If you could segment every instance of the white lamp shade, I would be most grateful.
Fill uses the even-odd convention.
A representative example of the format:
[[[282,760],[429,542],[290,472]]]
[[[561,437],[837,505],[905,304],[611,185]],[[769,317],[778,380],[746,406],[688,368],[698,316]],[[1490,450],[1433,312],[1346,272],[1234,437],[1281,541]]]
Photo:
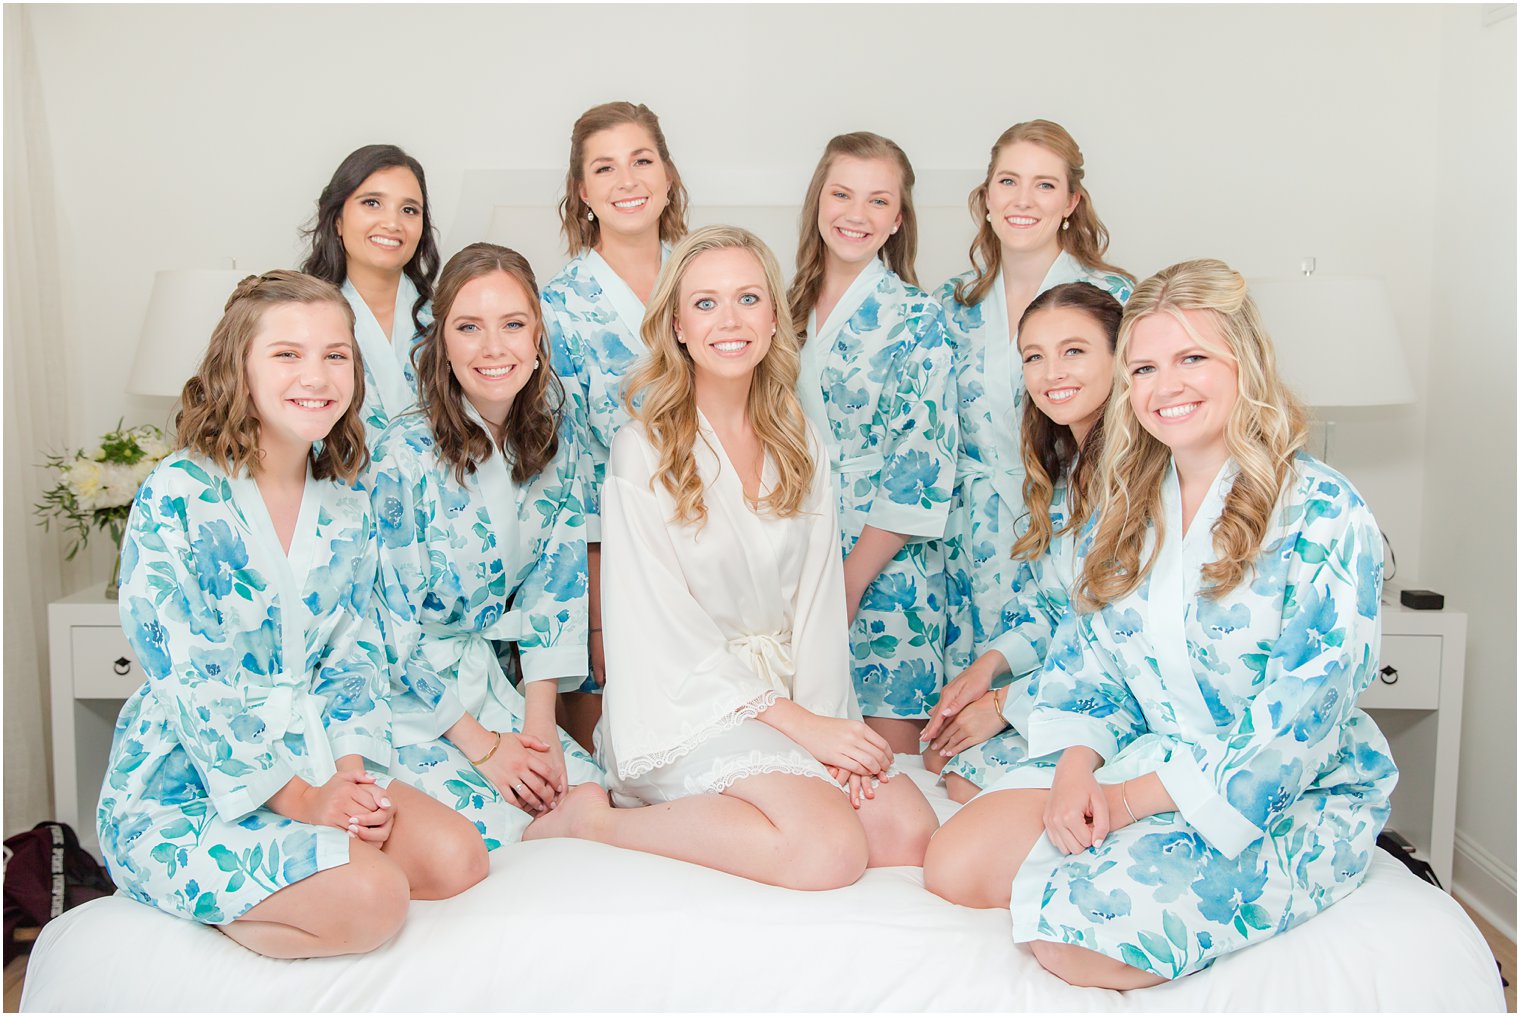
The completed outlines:
[[[1312,275],[1281,279],[1250,280],[1249,289],[1275,346],[1280,371],[1286,381],[1306,404],[1315,407],[1347,407],[1401,404],[1415,402],[1415,393],[1385,284],[1379,279]]]
[[[157,272],[132,369],[126,388],[128,393],[151,396],[179,397],[186,381],[194,374],[207,347],[211,334],[222,317],[225,304],[239,281],[250,273],[242,270],[224,269],[220,270],[170,270]]]

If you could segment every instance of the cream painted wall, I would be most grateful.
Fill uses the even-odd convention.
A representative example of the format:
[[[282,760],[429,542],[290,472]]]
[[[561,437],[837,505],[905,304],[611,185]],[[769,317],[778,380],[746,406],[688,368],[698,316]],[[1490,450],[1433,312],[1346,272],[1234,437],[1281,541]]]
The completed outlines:
[[[1430,506],[1409,492],[1426,490],[1433,420],[1466,398],[1455,382],[1428,387],[1437,224],[1460,231],[1461,200],[1436,182],[1442,165],[1433,129],[1442,110],[1441,9],[1435,6],[934,6],[467,6],[51,6],[32,9],[43,103],[53,150],[63,276],[80,296],[63,306],[63,342],[74,387],[69,439],[83,443],[123,416],[159,420],[166,407],[121,394],[155,269],[224,266],[229,255],[249,269],[292,264],[300,254],[296,231],[338,159],[358,145],[384,139],[404,145],[426,165],[446,254],[485,231],[454,220],[468,170],[562,170],[571,121],[585,106],[614,97],[642,100],[658,111],[692,193],[722,203],[773,201],[800,193],[824,140],[840,131],[869,128],[894,137],[942,192],[925,198],[957,201],[981,177],[991,140],[1011,122],[1043,115],[1064,123],[1084,146],[1094,201],[1115,237],[1110,256],[1141,276],[1182,257],[1219,255],[1248,275],[1288,274],[1312,254],[1323,272],[1376,274],[1387,278],[1421,401],[1340,418],[1332,459],[1359,485],[1397,549],[1404,579],[1422,580]],[[1513,685],[1513,660],[1469,679]],[[1477,752],[1511,755],[1514,729]],[[1462,828],[1489,829],[1464,811]],[[1513,772],[1508,844],[1513,864]]]
[[[1452,210],[1437,222],[1432,287],[1432,346],[1427,363],[1430,406],[1425,506],[1423,583],[1446,594],[1450,606],[1469,613],[1455,877],[1458,892],[1490,912],[1490,918],[1514,938],[1516,911],[1516,682],[1516,413],[1516,16],[1485,24],[1484,9],[1456,6],[1442,13],[1437,175],[1421,191]]]

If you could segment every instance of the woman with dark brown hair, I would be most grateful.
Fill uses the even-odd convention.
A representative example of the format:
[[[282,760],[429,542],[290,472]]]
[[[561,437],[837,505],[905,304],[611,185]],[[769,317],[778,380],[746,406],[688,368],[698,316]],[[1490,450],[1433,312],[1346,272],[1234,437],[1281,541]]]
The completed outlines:
[[[360,409],[364,386],[350,308],[334,285],[296,272],[274,271],[239,283],[195,375],[184,386],[175,451],[154,469],[136,496],[123,546],[120,609],[123,628],[149,679],[121,710],[99,806],[99,840],[112,877],[131,897],[168,913],[213,926],[252,951],[283,959],[368,952],[392,936],[405,918],[408,898],[439,899],[458,893],[486,876],[488,857],[464,820],[414,789],[391,782],[389,675],[375,590],[375,526],[366,498],[351,486],[367,459]]]
[[[566,726],[586,747],[601,710],[600,693],[604,675],[600,607],[600,495],[612,439],[629,418],[622,400],[623,378],[646,351],[639,334],[646,306],[671,245],[685,236],[687,195],[657,116],[644,105],[621,101],[601,104],[585,111],[574,123],[560,215],[571,261],[543,288],[543,305],[556,372],[563,378],[571,405],[584,430],[585,512],[590,574],[590,676],[578,693],[566,695]]]
[[[368,485],[379,529],[380,575],[390,646],[394,649],[395,776],[454,807],[473,821],[489,849],[519,839],[530,819],[555,807],[572,784],[601,781],[600,769],[555,726],[557,693],[578,687],[586,678],[587,588],[585,525],[575,428],[563,425],[563,389],[550,368],[536,282],[523,256],[500,246],[476,242],[451,258],[438,280],[435,319],[415,352],[420,408],[394,420],[376,445]],[[520,662],[521,690],[508,679],[492,643],[516,643]]]

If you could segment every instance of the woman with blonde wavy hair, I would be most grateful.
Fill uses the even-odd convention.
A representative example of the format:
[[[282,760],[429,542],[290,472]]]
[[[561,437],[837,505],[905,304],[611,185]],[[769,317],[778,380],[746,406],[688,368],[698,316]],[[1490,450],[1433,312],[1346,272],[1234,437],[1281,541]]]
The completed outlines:
[[[1049,789],[1002,789],[975,797],[934,839],[926,865],[926,886],[968,907],[1011,907],[1015,941],[1030,942],[1041,964],[1071,983],[1127,990],[1182,976],[1304,921],[1354,890],[1367,869],[1397,775],[1386,741],[1355,700],[1377,674],[1383,544],[1370,510],[1343,476],[1304,453],[1304,410],[1278,376],[1273,348],[1242,278],[1219,260],[1197,260],[1169,267],[1138,286],[1120,327],[1115,395],[1108,409],[1097,525],[1081,550],[1078,609],[1067,617],[1042,671],[1028,728],[1031,755],[1061,754],[1053,771],[1031,769]]]
[[[898,752],[917,753],[924,720],[943,683],[945,575],[944,533],[953,483],[957,430],[951,356],[938,306],[916,285],[917,224],[912,199],[913,169],[901,147],[877,134],[858,132],[833,137],[826,146],[804,198],[795,277],[789,295],[793,325],[804,338],[798,392],[804,411],[823,440],[834,475],[839,503],[854,682],[866,720]]]
[[[587,747],[601,707],[599,694],[604,677],[600,599],[600,498],[611,441],[628,419],[622,395],[624,378],[645,351],[639,335],[646,305],[672,244],[686,234],[687,193],[656,114],[645,105],[616,100],[587,109],[573,124],[560,216],[570,260],[543,288],[544,319],[556,372],[562,378],[568,397],[567,407],[585,433],[582,448],[586,495],[585,513],[590,573],[590,673],[582,687],[563,696],[567,730]]]
[[[354,313],[336,286],[299,272],[275,271],[242,280],[228,301],[196,374],[184,385],[175,451],[158,464],[137,493],[122,550],[120,613],[124,632],[149,679],[121,710],[99,805],[99,842],[113,879],[132,898],[170,914],[217,927],[229,938],[264,956],[298,958],[367,952],[391,937],[405,919],[409,900],[450,897],[486,877],[487,855],[468,822],[420,792],[386,778],[392,755],[389,668],[376,596],[377,550],[368,499],[352,485],[368,459],[363,418],[364,370],[354,335]]]
[[[960,447],[947,532],[946,675],[955,683],[977,687],[1008,682],[1006,661],[990,647],[1012,620],[1017,562],[1012,559],[1017,520],[1023,515],[1019,418],[1026,394],[1017,367],[1017,324],[1036,295],[1062,283],[1086,282],[1124,301],[1134,285],[1131,276],[1105,261],[1109,237],[1085,184],[1084,155],[1065,128],[1045,119],[1013,124],[992,146],[986,177],[970,192],[969,205],[978,230],[970,251],[972,269],[946,282],[936,293],[955,355]],[[936,751],[925,756],[932,769],[944,760]]]
[[[641,331],[649,356],[630,377],[626,396],[633,419],[613,440],[604,493],[604,589],[608,678],[597,744],[618,808],[596,787],[575,788],[557,810],[535,821],[526,836],[576,836],[689,861],[767,883],[799,889],[831,889],[854,882],[868,865],[918,865],[935,822],[931,808],[909,779],[892,779],[892,750],[861,718],[851,679],[836,501],[823,448],[795,396],[799,351],[774,255],[751,233],[714,225],[694,232],[676,248],[654,294]]]

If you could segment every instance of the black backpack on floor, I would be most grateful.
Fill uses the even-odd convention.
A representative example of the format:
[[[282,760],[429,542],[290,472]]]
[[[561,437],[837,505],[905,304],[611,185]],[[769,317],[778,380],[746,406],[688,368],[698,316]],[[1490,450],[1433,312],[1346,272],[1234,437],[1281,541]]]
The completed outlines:
[[[4,840],[4,961],[7,965],[22,949],[16,938],[17,928],[40,927],[66,910],[93,899],[114,894],[115,888],[106,871],[95,858],[80,846],[75,831],[66,824],[48,821]]]

